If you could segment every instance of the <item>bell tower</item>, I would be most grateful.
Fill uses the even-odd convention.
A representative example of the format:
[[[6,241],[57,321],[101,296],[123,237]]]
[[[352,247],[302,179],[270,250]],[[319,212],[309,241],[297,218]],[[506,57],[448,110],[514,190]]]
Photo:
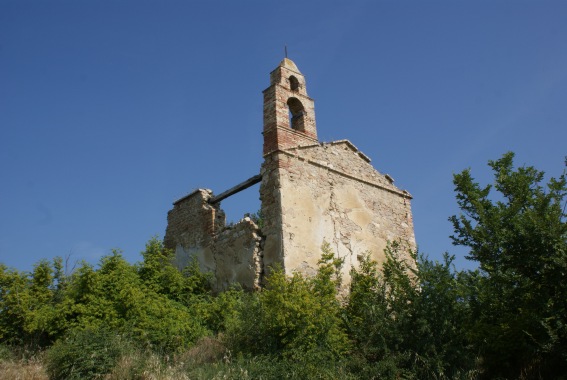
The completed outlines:
[[[270,85],[264,92],[264,122],[263,133],[264,137],[263,154],[266,155],[273,152],[299,146],[309,145],[318,143],[315,120],[314,101],[307,95],[305,79],[293,61],[285,57],[274,71],[270,72]]]

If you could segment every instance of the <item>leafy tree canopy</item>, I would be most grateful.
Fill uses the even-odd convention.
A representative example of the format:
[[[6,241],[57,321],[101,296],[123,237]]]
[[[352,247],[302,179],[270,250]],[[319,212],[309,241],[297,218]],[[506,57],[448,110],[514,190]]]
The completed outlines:
[[[468,258],[479,262],[480,272],[469,288],[474,323],[470,332],[482,351],[489,370],[496,375],[516,377],[523,373],[537,372],[543,369],[566,370],[567,352],[567,227],[565,209],[567,189],[565,172],[557,178],[552,178],[544,185],[544,173],[530,166],[514,167],[513,163],[514,153],[507,153],[497,160],[488,162],[494,174],[494,183],[482,186],[473,179],[470,169],[454,176],[456,195],[461,214],[450,217],[455,233],[451,237],[455,245],[462,245],[471,248]]]

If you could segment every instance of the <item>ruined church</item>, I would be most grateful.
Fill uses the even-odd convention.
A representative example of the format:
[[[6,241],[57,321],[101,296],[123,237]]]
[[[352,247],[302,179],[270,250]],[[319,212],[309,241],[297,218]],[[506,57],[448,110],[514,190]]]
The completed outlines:
[[[285,58],[270,74],[270,86],[264,90],[263,121],[263,161],[259,174],[218,195],[207,189],[198,189],[176,201],[169,213],[164,245],[175,251],[176,265],[181,268],[196,258],[202,270],[214,273],[214,287],[222,291],[235,282],[250,290],[260,288],[272,267],[278,263],[287,274],[298,272],[307,275],[315,274],[323,243],[327,242],[337,256],[344,259],[343,279],[347,285],[350,280],[350,268],[358,267],[362,258],[369,252],[372,259],[380,263],[384,261],[384,249],[389,241],[400,240],[415,249],[415,241],[409,193],[396,187],[391,176],[378,172],[370,163],[370,159],[348,140],[320,142],[317,137],[314,102],[308,95],[304,77],[291,59]],[[228,227],[220,204],[223,199],[260,181],[261,222],[247,217]]]

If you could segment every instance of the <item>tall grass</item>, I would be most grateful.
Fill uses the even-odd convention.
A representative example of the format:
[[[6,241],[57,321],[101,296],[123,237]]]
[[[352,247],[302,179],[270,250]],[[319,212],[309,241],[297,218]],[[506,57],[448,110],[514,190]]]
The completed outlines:
[[[358,378],[348,372],[345,363],[315,363],[284,360],[271,356],[233,357],[220,339],[212,337],[202,338],[194,347],[176,356],[155,352],[149,349],[134,348],[130,343],[126,344],[115,364],[104,372],[100,371],[81,372],[81,379],[132,380],[196,380],[265,379],[353,379]],[[23,352],[15,354],[0,346],[0,380],[47,380],[63,376],[61,372],[53,371],[53,363],[50,358],[49,350],[43,353]],[[72,378],[83,369],[77,366],[69,376]],[[87,357],[93,354],[88,349],[82,353]]]
[[[5,346],[0,345],[0,380],[49,380],[43,364],[42,355],[35,352],[23,350],[13,350]]]

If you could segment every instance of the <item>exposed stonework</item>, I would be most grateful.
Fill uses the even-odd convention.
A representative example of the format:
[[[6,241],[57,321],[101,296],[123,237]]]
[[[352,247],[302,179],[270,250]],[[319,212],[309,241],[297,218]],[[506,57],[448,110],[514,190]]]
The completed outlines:
[[[317,138],[313,100],[307,96],[305,80],[293,62],[286,57],[270,75],[270,87],[264,91],[264,161],[262,165],[260,194],[263,225],[261,229],[249,218],[245,218],[231,228],[225,226],[225,218],[219,204],[211,204],[212,193],[208,190],[199,190],[176,202],[168,215],[168,224],[164,245],[175,249],[179,267],[186,265],[190,257],[197,257],[202,269],[214,271],[217,290],[226,289],[232,282],[238,282],[248,289],[257,289],[262,283],[263,277],[275,263],[281,265],[287,273],[298,271],[307,275],[315,274],[323,242],[328,242],[338,256],[344,259],[343,278],[347,285],[350,280],[350,268],[359,266],[360,259],[367,253],[380,264],[384,259],[384,249],[388,241],[400,240],[414,249],[415,243],[409,193],[394,186],[392,177],[377,172],[370,164],[370,159],[361,152],[348,140],[320,143]]]
[[[193,258],[197,259],[202,270],[214,273],[216,290],[224,290],[234,283],[239,283],[248,290],[258,289],[263,275],[262,256],[263,240],[258,226],[248,217],[231,226],[225,226],[225,216],[219,204],[213,206],[208,203],[212,196],[212,190],[198,189],[187,196],[175,202],[174,207],[168,214],[168,224],[163,244],[168,248],[175,249],[176,266],[181,269],[188,265]]]

